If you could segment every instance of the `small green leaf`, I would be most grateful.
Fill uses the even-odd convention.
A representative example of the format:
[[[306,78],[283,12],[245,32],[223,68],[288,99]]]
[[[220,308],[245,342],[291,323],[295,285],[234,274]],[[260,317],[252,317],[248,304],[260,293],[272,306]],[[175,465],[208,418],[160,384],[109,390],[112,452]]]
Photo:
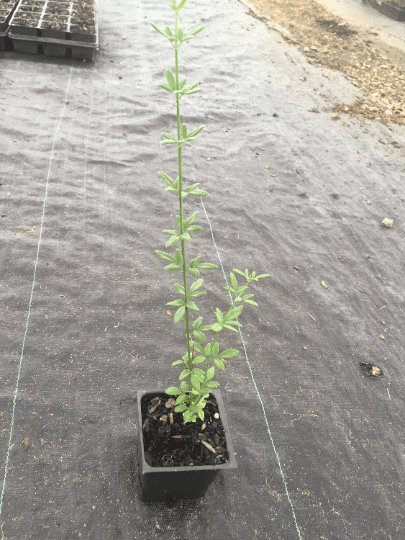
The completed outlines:
[[[232,273],[230,273],[230,275],[231,281],[235,291],[236,291],[237,287],[238,287],[237,282],[237,281],[234,274]]]
[[[178,236],[172,236],[172,238],[168,240],[168,241],[165,245],[165,247],[170,247],[172,245],[176,244],[180,239],[180,237]]]
[[[201,331],[197,330],[193,332],[194,337],[200,341],[204,343],[206,342],[206,337]],[[197,346],[198,345],[194,346],[197,347]]]
[[[188,369],[186,369],[182,371],[179,377],[179,380],[181,380],[185,378],[186,377],[191,374],[191,371]]]
[[[226,290],[227,290],[231,292],[235,292],[235,290],[228,286],[227,286],[222,287]]]
[[[184,363],[184,360],[178,360],[174,362],[170,365],[174,366],[179,364]]]
[[[217,355],[221,358],[228,358],[236,356],[239,354],[239,350],[233,349],[228,349]]]
[[[158,26],[151,22],[149,23],[160,33],[164,36],[167,37],[166,33],[161,30]]]
[[[176,270],[180,268],[180,265],[176,264],[171,264],[166,266],[165,265],[164,270]]]
[[[215,357],[214,362],[218,368],[219,368],[223,370],[225,369],[223,362],[218,358],[216,358]]]
[[[185,305],[187,308],[195,311],[199,311],[199,309],[194,302],[189,300]]]
[[[183,317],[185,313],[185,308],[186,307],[182,306],[176,311],[174,318],[174,323],[177,324]]]
[[[175,283],[174,286],[175,289],[181,294],[185,295],[185,291],[184,287],[177,283]]]
[[[250,300],[245,300],[245,302],[251,305],[257,306],[259,305],[255,302]]]
[[[174,90],[176,89],[176,83],[174,75],[170,69],[168,67],[165,71],[167,80],[171,89]],[[168,27],[165,28],[168,29]],[[170,29],[169,30],[170,32]]]
[[[193,342],[190,344],[194,345],[195,350],[198,352],[199,352],[203,353],[203,349],[202,348],[198,343]],[[200,318],[202,318],[201,316]]]
[[[194,137],[206,127],[207,126],[203,125],[201,126],[200,126],[191,132],[190,132],[188,136],[190,137]]]
[[[210,269],[214,269],[218,268],[218,266],[214,264],[210,263],[199,263],[195,265],[197,268]]]
[[[185,223],[186,227],[187,227],[193,223],[194,222],[195,222],[198,216],[199,212],[197,211],[196,211],[187,219]],[[188,189],[187,187],[185,191],[188,192],[189,187]],[[196,185],[198,185],[197,183]]]
[[[218,382],[214,381],[210,381],[205,383],[208,387],[213,388],[217,388],[220,384]]]
[[[183,300],[179,299],[176,300],[168,303],[166,303],[166,305],[175,306],[185,306],[185,302]]]
[[[198,329],[201,326],[203,318],[202,316],[198,317],[192,324],[192,325],[194,329]]]
[[[223,319],[223,317],[222,312],[218,309],[220,308],[216,308],[216,313],[217,319],[219,323],[222,323]]]
[[[181,392],[178,388],[174,387],[170,387],[165,390],[165,392],[166,394],[171,395],[180,395],[181,393]]]
[[[167,261],[175,262],[175,261],[174,257],[167,253],[157,250],[154,252],[158,255],[157,256]]]
[[[192,284],[190,288],[190,293],[192,293],[198,289],[203,285],[204,281],[203,279],[199,279]]]
[[[185,241],[191,241],[191,238],[188,233],[184,233],[180,235],[180,239],[183,239]]]
[[[180,249],[176,249],[175,260],[176,258],[176,264],[180,266],[183,262],[182,253],[181,255]]]
[[[222,330],[222,325],[221,325],[217,323],[215,323],[215,324],[211,326],[211,329],[216,332],[218,332]]]
[[[166,90],[171,92],[174,91],[170,88],[171,87],[163,83],[158,83],[158,86]]]
[[[205,361],[206,361],[206,357],[202,355],[197,356],[195,359],[194,359],[192,363],[195,364],[201,363]]]
[[[214,376],[215,372],[215,368],[212,366],[213,367],[209,368],[205,377],[205,382],[212,378]]]

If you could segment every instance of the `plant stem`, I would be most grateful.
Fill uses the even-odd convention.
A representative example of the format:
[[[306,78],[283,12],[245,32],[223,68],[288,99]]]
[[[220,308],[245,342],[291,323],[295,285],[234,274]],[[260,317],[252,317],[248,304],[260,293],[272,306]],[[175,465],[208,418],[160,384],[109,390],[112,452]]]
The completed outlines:
[[[181,236],[185,232],[183,229],[183,206],[181,194],[182,194],[182,145],[178,145],[179,175],[179,190],[180,212],[180,222]],[[187,304],[188,300],[187,281],[186,254],[185,256],[185,242],[183,238],[181,238],[181,249],[183,261],[183,272],[185,296],[185,303]],[[189,327],[189,311],[187,307],[185,308],[186,326],[187,345],[188,353],[188,368],[191,372],[190,336]],[[178,89],[178,55],[177,34],[178,12],[176,10],[175,23],[175,34],[176,38],[175,53],[176,79],[176,84]],[[180,107],[179,103],[180,99],[180,95],[176,92],[177,114],[178,139],[180,142],[180,127],[181,123],[180,116]],[[188,378],[189,379],[188,388],[189,393],[191,389],[191,373]]]

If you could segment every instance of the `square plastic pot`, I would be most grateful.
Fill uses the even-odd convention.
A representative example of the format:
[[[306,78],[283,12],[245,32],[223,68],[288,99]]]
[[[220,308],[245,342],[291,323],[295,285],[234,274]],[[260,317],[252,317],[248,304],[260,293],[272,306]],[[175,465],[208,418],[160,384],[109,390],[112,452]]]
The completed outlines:
[[[170,498],[182,498],[191,499],[203,497],[210,485],[219,473],[228,474],[237,468],[236,460],[231,436],[220,391],[212,388],[208,399],[214,397],[218,405],[219,415],[226,434],[226,444],[229,457],[228,463],[202,466],[152,467],[145,460],[142,411],[141,406],[144,400],[155,396],[167,397],[165,390],[137,390],[138,406],[139,430],[138,445],[139,467],[140,496],[142,500],[149,502],[164,501]]]

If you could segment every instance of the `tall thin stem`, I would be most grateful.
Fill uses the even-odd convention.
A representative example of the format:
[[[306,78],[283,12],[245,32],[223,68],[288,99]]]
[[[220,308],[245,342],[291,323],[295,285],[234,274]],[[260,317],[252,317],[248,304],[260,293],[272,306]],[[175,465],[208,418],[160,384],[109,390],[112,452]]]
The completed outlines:
[[[185,232],[183,228],[183,205],[181,196],[182,192],[182,146],[180,143],[178,146],[179,174],[179,190],[180,212],[180,224],[181,236]],[[185,256],[185,242],[183,238],[181,238],[181,248],[183,263],[183,272],[185,296],[185,303],[187,304],[188,300],[187,281],[186,254]],[[191,372],[191,358],[190,343],[189,320],[189,311],[187,307],[185,309],[188,358],[188,368]],[[176,10],[175,23],[175,32],[176,38],[175,55],[176,77],[176,85],[178,89],[178,55],[177,34],[178,12]],[[180,140],[180,130],[181,126],[180,113],[180,96],[176,92],[177,114],[178,142]],[[188,377],[189,382],[188,387],[189,392],[191,388],[191,373]]]

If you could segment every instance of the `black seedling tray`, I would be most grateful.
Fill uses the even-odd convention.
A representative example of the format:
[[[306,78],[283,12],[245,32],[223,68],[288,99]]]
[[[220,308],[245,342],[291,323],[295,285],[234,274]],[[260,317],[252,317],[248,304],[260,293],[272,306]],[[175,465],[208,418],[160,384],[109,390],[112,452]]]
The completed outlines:
[[[83,59],[93,61],[97,49],[99,45],[98,14],[95,10],[94,24],[95,28],[95,33],[81,33],[74,30],[74,23],[71,25],[71,14],[75,4],[74,2],[58,2],[62,8],[69,8],[69,15],[60,17],[60,21],[65,23],[66,28],[62,30],[43,28],[42,25],[45,21],[43,18],[49,0],[44,0],[42,9],[38,14],[38,23],[34,27],[19,26],[11,23],[23,12],[17,10],[10,21],[8,36],[17,52],[33,54],[42,54],[53,57]],[[20,0],[19,7],[22,5]]]
[[[363,2],[369,5],[380,12],[394,20],[399,21],[405,21],[405,7],[401,6],[397,4],[393,1],[389,2],[384,2],[380,5],[374,0],[362,0]]]
[[[8,47],[7,48],[8,40],[7,35],[9,27],[9,23],[17,6],[19,0],[13,2],[3,3],[3,6],[0,11],[0,51],[5,51]],[[4,18],[5,13],[4,6],[7,5],[7,10],[10,10]]]

